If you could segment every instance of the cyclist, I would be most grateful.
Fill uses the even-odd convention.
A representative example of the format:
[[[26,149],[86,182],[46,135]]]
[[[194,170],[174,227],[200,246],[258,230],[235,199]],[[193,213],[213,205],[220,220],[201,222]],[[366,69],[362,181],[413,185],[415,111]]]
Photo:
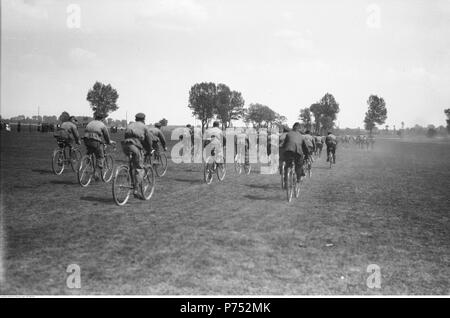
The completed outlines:
[[[206,130],[205,135],[205,139],[204,147],[205,147],[209,144],[211,144],[211,155],[214,156],[218,156],[219,158],[223,158],[222,143],[223,145],[223,133],[219,126],[220,125],[219,121],[215,121],[214,120],[213,127]]]
[[[305,155],[309,154],[309,150],[306,143],[304,136],[300,132],[300,123],[296,122],[293,126],[292,130],[287,133],[284,143],[283,147],[284,153],[284,157],[287,168],[293,161],[295,165],[295,171],[297,175],[298,184],[305,175],[303,168],[303,163]],[[285,174],[284,176],[286,185],[287,181],[287,169],[285,169]]]
[[[160,148],[159,144],[160,145],[162,146],[164,151],[167,151],[166,142],[164,135],[161,130],[162,125],[160,123],[156,123],[155,122],[154,127],[150,127],[149,130],[153,135],[152,148],[157,152],[159,152]]]
[[[73,116],[69,116],[61,125],[57,130],[54,135],[56,139],[63,141],[64,144],[69,146],[70,147],[71,147],[74,140],[77,145],[81,144],[77,126],[77,119]]]
[[[88,155],[93,154],[95,155],[98,169],[102,169],[105,155],[104,153],[104,149],[102,145],[103,142],[109,145],[116,143],[111,139],[107,128],[103,121],[106,116],[102,114],[98,113],[94,113],[94,120],[88,123],[85,129],[84,137],[84,141]]]
[[[316,148],[315,138],[313,137],[312,136],[310,131],[308,130],[306,130],[303,135],[304,139],[309,151],[307,155],[305,155],[305,160],[310,160],[312,164],[313,160],[314,162],[312,155],[315,152]]]
[[[136,185],[141,185],[145,173],[144,166],[144,155],[151,153],[153,141],[156,138],[150,130],[145,124],[145,114],[141,113],[137,113],[135,116],[135,122],[130,123],[125,131],[124,139],[122,142],[122,148],[126,156],[131,155],[132,165],[134,172],[132,172],[133,180],[135,186],[134,195],[138,197]]]
[[[249,164],[249,137],[247,133],[246,133],[242,130],[238,130],[235,136],[235,152],[238,153],[242,149],[238,146],[244,145],[244,163],[247,167]]]
[[[333,163],[337,162],[336,161],[336,156],[337,140],[336,136],[330,132],[329,131],[325,140],[325,143],[327,147],[327,162],[331,161],[330,160],[330,151],[333,155],[333,159],[334,157]]]
[[[317,134],[313,137],[315,138],[316,149],[316,153],[318,157],[320,157],[323,147],[324,140],[322,138],[319,134]]]
[[[280,174],[282,173],[281,169],[282,165],[282,162],[285,160],[284,155],[284,143],[286,139],[287,133],[289,132],[289,128],[285,126],[283,126],[281,130],[280,128],[281,132],[279,138],[279,168]]]

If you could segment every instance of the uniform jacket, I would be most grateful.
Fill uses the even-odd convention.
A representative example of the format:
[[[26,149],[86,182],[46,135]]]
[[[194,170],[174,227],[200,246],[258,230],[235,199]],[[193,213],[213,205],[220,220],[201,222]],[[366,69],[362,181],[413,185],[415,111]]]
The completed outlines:
[[[110,144],[110,138],[108,130],[105,124],[102,122],[98,120],[94,120],[90,122],[89,122],[85,129],[84,138],[96,140],[102,142],[104,138],[104,140],[106,144]]]

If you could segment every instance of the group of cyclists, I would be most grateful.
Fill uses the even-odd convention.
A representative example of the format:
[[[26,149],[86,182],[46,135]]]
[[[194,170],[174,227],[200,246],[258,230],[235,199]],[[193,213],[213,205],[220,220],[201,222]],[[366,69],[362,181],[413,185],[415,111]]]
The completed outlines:
[[[320,157],[325,144],[328,161],[332,160],[335,164],[338,139],[331,131],[325,136],[314,134],[302,128],[300,123],[296,122],[291,129],[283,127],[279,135],[279,149],[280,175],[282,171],[281,166],[282,161],[287,165],[294,164],[296,175],[300,177],[295,181],[300,182],[305,176],[305,163],[311,165],[314,160],[314,155]],[[123,153],[129,158],[134,169],[133,178],[133,185],[140,185],[145,173],[145,156],[153,151],[167,151],[167,145],[164,135],[161,130],[161,126],[158,122],[152,127],[145,125],[145,114],[139,112],[135,117],[135,121],[130,123],[125,130],[124,136],[121,144]],[[60,117],[62,122],[55,134],[59,142],[71,147],[73,143],[80,145],[83,139],[87,155],[94,155],[99,172],[103,167],[105,156],[103,144],[112,145],[117,143],[111,139],[108,129],[104,123],[105,115],[100,113],[94,113],[94,119],[85,128],[83,137],[79,136],[76,117],[66,114]],[[203,141],[203,147],[206,151],[207,155],[216,158],[223,158],[218,160],[219,164],[224,164],[224,155],[223,147],[225,143],[224,133],[220,127],[220,122],[215,121],[212,128],[207,129],[203,138],[199,136]],[[237,150],[238,141],[244,145],[245,155],[245,165],[249,165],[249,137],[243,130],[235,134],[235,150]],[[193,126],[188,125],[191,139],[195,139]],[[134,190],[134,196],[139,198],[139,190],[137,186]],[[94,176],[95,180],[100,177]],[[184,137],[180,136],[180,141]]]

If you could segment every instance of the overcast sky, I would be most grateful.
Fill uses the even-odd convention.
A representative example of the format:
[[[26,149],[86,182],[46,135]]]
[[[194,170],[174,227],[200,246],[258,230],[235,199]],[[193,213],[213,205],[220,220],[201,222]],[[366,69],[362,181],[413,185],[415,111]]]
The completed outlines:
[[[189,89],[195,83],[205,81],[224,83],[243,94],[247,106],[251,103],[261,103],[288,117],[289,123],[296,122],[300,108],[308,107],[330,91],[341,105],[337,121],[340,127],[361,127],[369,95],[376,94],[385,98],[388,110],[387,124],[400,126],[402,120],[406,125],[425,124],[445,125],[444,108],[450,108],[450,1],[443,0],[423,1],[379,1],[197,0],[142,1],[108,0],[58,1],[46,0],[1,0],[1,115],[6,118],[20,114],[36,116],[39,105],[41,115],[60,114],[64,109],[75,115],[92,115],[86,97],[88,90],[97,80],[117,88],[119,110],[110,115],[114,119],[131,118],[137,112],[145,112],[150,123],[165,117],[172,124],[195,123],[187,106]],[[80,7],[80,28],[76,24],[76,8],[68,7],[72,3]]]

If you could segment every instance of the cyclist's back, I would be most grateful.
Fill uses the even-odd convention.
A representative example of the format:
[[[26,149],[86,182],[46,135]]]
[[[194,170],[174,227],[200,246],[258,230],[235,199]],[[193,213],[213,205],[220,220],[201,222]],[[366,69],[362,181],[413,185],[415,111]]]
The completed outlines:
[[[155,127],[152,127],[148,128],[151,133],[152,133],[153,137],[153,148],[157,148],[159,143],[160,143],[165,151],[166,147],[166,141],[164,135],[159,127],[155,125]]]
[[[80,138],[78,133],[78,129],[75,123],[76,121],[75,117],[71,116],[68,121],[63,122],[59,128],[57,130],[54,135],[57,139],[67,145],[71,145],[74,140],[77,144],[80,144]]]

